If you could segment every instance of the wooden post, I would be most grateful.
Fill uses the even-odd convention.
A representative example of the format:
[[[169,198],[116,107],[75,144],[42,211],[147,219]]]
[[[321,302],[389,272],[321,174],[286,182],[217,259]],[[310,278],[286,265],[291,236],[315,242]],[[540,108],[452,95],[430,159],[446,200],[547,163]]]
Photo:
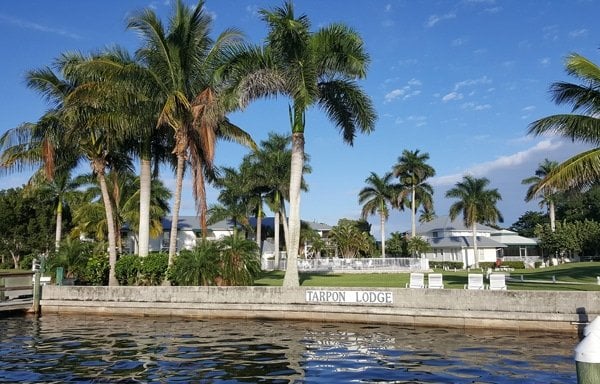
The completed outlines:
[[[4,277],[0,277],[0,288],[4,288],[5,286],[5,281]],[[0,290],[0,301],[4,301],[5,299],[5,295],[4,290]]]
[[[40,272],[38,269],[35,273],[35,275],[33,287],[33,313],[35,314],[39,314],[40,306],[41,287],[40,282]]]

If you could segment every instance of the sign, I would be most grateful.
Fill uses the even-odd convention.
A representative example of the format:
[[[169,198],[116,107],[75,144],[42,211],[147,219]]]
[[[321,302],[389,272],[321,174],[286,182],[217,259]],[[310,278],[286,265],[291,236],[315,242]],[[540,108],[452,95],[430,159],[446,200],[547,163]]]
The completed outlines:
[[[392,292],[386,291],[361,291],[339,290],[307,290],[305,299],[307,303],[346,303],[369,304],[389,305],[393,303],[393,296]]]

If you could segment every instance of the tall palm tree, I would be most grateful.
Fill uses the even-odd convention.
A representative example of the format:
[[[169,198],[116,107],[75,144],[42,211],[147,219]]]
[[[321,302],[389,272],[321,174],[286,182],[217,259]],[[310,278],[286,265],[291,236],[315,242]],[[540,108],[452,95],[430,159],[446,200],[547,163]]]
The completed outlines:
[[[375,172],[371,172],[370,176],[365,181],[366,185],[359,193],[359,202],[362,206],[361,219],[366,220],[370,214],[379,214],[380,218],[380,226],[382,250],[381,256],[385,258],[385,223],[389,216],[389,205],[394,206],[399,190],[399,185],[390,183],[393,177],[391,172],[386,173],[383,177],[378,176]]]
[[[535,172],[535,176],[529,177],[522,180],[522,184],[531,184],[527,192],[525,199],[528,202],[535,198],[541,197],[540,206],[547,206],[547,208],[550,220],[551,230],[553,233],[555,230],[555,191],[550,187],[546,187],[538,190],[538,185],[553,171],[558,167],[558,162],[552,161],[545,159],[538,167]]]
[[[398,160],[397,164],[393,166],[393,174],[400,179],[401,183],[409,188],[411,196],[410,200],[411,214],[411,236],[416,236],[416,211],[421,204],[427,210],[432,210],[432,199],[433,189],[425,180],[435,175],[435,169],[426,163],[429,158],[429,153],[421,153],[418,149],[413,151],[404,150]]]
[[[573,76],[580,80],[583,84],[576,84],[565,82],[555,82],[550,88],[555,103],[559,105],[566,104],[571,104],[573,113],[553,115],[537,120],[529,125],[529,134],[539,135],[547,133],[554,133],[595,146],[595,148],[580,153],[563,162],[555,168],[538,183],[532,194],[538,194],[549,187],[557,191],[562,191],[573,188],[586,188],[600,179],[600,67],[584,57],[577,54],[570,54],[566,60],[566,70],[568,74]]]
[[[497,189],[485,189],[490,181],[486,178],[478,178],[468,175],[463,177],[462,181],[456,183],[455,187],[446,192],[446,197],[459,199],[451,205],[449,211],[449,215],[452,221],[460,214],[462,214],[465,226],[472,229],[474,259],[474,266],[478,269],[478,258],[476,228],[476,223],[481,223],[492,224],[498,221],[502,222],[503,218],[496,206],[496,203],[501,200],[501,196]],[[466,258],[464,266],[468,268],[468,258]]]
[[[345,142],[352,145],[357,130],[366,133],[373,131],[376,115],[370,99],[355,81],[365,77],[369,59],[360,36],[353,29],[341,24],[331,24],[311,33],[309,18],[305,15],[296,16],[292,3],[288,1],[281,7],[261,11],[262,18],[269,25],[265,49],[256,48],[244,56],[239,56],[233,71],[238,80],[234,85],[242,104],[259,97],[281,94],[290,98],[289,113],[292,137],[292,151],[290,189],[289,241],[287,269],[284,279],[284,286],[299,286],[297,263],[300,233],[300,195],[304,156],[306,111],[313,105],[319,105],[340,130]]]
[[[261,141],[259,149],[246,157],[246,159],[250,164],[252,175],[252,181],[256,189],[261,192],[268,205],[274,214],[274,234],[275,256],[275,265],[279,265],[280,225],[282,221],[284,225],[284,229],[287,228],[286,223],[286,215],[285,203],[289,198],[289,182],[291,175],[291,162],[292,154],[290,146],[291,142],[291,136],[285,135],[270,133],[267,140]],[[303,175],[312,171],[308,163],[309,158],[306,154],[303,169]],[[301,183],[301,190],[307,191],[308,187],[303,177]],[[286,243],[289,242],[288,236],[286,236]]]
[[[159,92],[154,96],[161,101],[156,125],[170,127],[173,131],[174,144],[173,153],[177,159],[172,227],[170,235],[169,265],[172,265],[176,250],[177,229],[185,164],[189,160],[192,177],[193,189],[204,237],[206,234],[206,210],[205,176],[212,173],[216,141],[219,136],[252,146],[253,142],[248,134],[229,122],[225,115],[237,106],[223,99],[220,86],[224,80],[220,71],[232,49],[240,43],[242,37],[238,31],[231,29],[224,32],[213,41],[209,35],[212,18],[204,11],[204,1],[199,1],[195,7],[189,8],[181,0],[177,0],[174,5],[173,13],[166,28],[152,9],[146,9],[130,18],[127,27],[139,33],[145,43],[137,52],[137,58],[145,65]]]

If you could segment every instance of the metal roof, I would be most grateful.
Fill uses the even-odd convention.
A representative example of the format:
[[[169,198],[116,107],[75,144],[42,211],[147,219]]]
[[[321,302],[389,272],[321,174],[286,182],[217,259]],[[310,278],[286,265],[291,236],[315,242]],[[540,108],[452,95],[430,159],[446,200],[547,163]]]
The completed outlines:
[[[456,236],[454,237],[447,237],[431,238],[427,239],[432,248],[462,248],[464,247],[469,248],[473,247],[472,236]],[[480,248],[503,248],[508,246],[504,244],[485,236],[477,236],[477,246]]]
[[[458,217],[451,221],[449,216],[440,216],[429,222],[424,223],[417,227],[417,234],[423,234],[428,233],[434,231],[441,231],[443,230],[448,231],[452,230],[457,231],[471,231],[472,228],[465,226],[464,222],[462,217]],[[494,232],[498,230],[489,226],[483,224],[477,223],[476,226],[476,230],[479,232]]]

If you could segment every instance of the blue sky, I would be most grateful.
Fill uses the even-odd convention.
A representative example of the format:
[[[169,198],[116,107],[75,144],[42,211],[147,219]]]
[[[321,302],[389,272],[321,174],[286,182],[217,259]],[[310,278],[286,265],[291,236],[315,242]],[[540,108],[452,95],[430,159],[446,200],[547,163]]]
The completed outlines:
[[[544,158],[561,161],[584,149],[583,145],[556,137],[527,137],[527,125],[539,117],[570,111],[552,103],[548,89],[553,81],[576,81],[564,72],[564,58],[574,51],[600,64],[598,14],[600,3],[594,0],[546,1],[459,0],[455,1],[345,1],[295,0],[296,11],[309,16],[315,29],[333,22],[342,22],[356,29],[364,39],[371,61],[367,78],[361,83],[372,99],[378,114],[375,132],[367,136],[358,136],[353,147],[344,145],[337,130],[317,108],[309,110],[306,127],[306,151],[310,156],[313,173],[306,177],[311,191],[302,195],[301,210],[303,219],[335,225],[340,218],[359,218],[360,212],[357,195],[371,171],[381,175],[390,170],[404,149],[426,151],[437,174],[431,181],[435,188],[435,210],[438,215],[446,215],[451,202],[443,194],[467,173],[489,178],[492,187],[498,188],[504,199],[498,205],[509,227],[525,210],[539,210],[537,203],[523,202],[526,187],[519,182],[532,174]],[[151,7],[166,18],[171,8],[169,1],[118,1],[25,0],[0,2],[0,43],[3,53],[0,76],[1,132],[27,121],[35,121],[47,108],[40,96],[24,86],[24,71],[51,64],[54,58],[66,51],[88,52],[118,43],[133,52],[139,44],[138,36],[125,28],[127,18],[136,10]],[[265,37],[266,29],[258,14],[259,9],[280,6],[280,1],[208,0],[205,6],[214,18],[214,33],[233,26],[242,30],[251,42],[258,43]],[[288,132],[287,99],[258,101],[230,118],[252,134],[256,141],[264,140],[269,132]],[[236,166],[247,150],[237,145],[222,143],[218,146],[217,165]],[[395,211],[386,224],[386,233],[410,229],[410,213]],[[29,173],[0,176],[0,188],[18,186],[27,181]],[[189,216],[195,212],[188,181],[181,213]],[[172,188],[173,176],[166,168],[161,177]],[[371,216],[373,234],[379,235],[379,219]],[[217,191],[209,190],[209,203],[215,202]]]

